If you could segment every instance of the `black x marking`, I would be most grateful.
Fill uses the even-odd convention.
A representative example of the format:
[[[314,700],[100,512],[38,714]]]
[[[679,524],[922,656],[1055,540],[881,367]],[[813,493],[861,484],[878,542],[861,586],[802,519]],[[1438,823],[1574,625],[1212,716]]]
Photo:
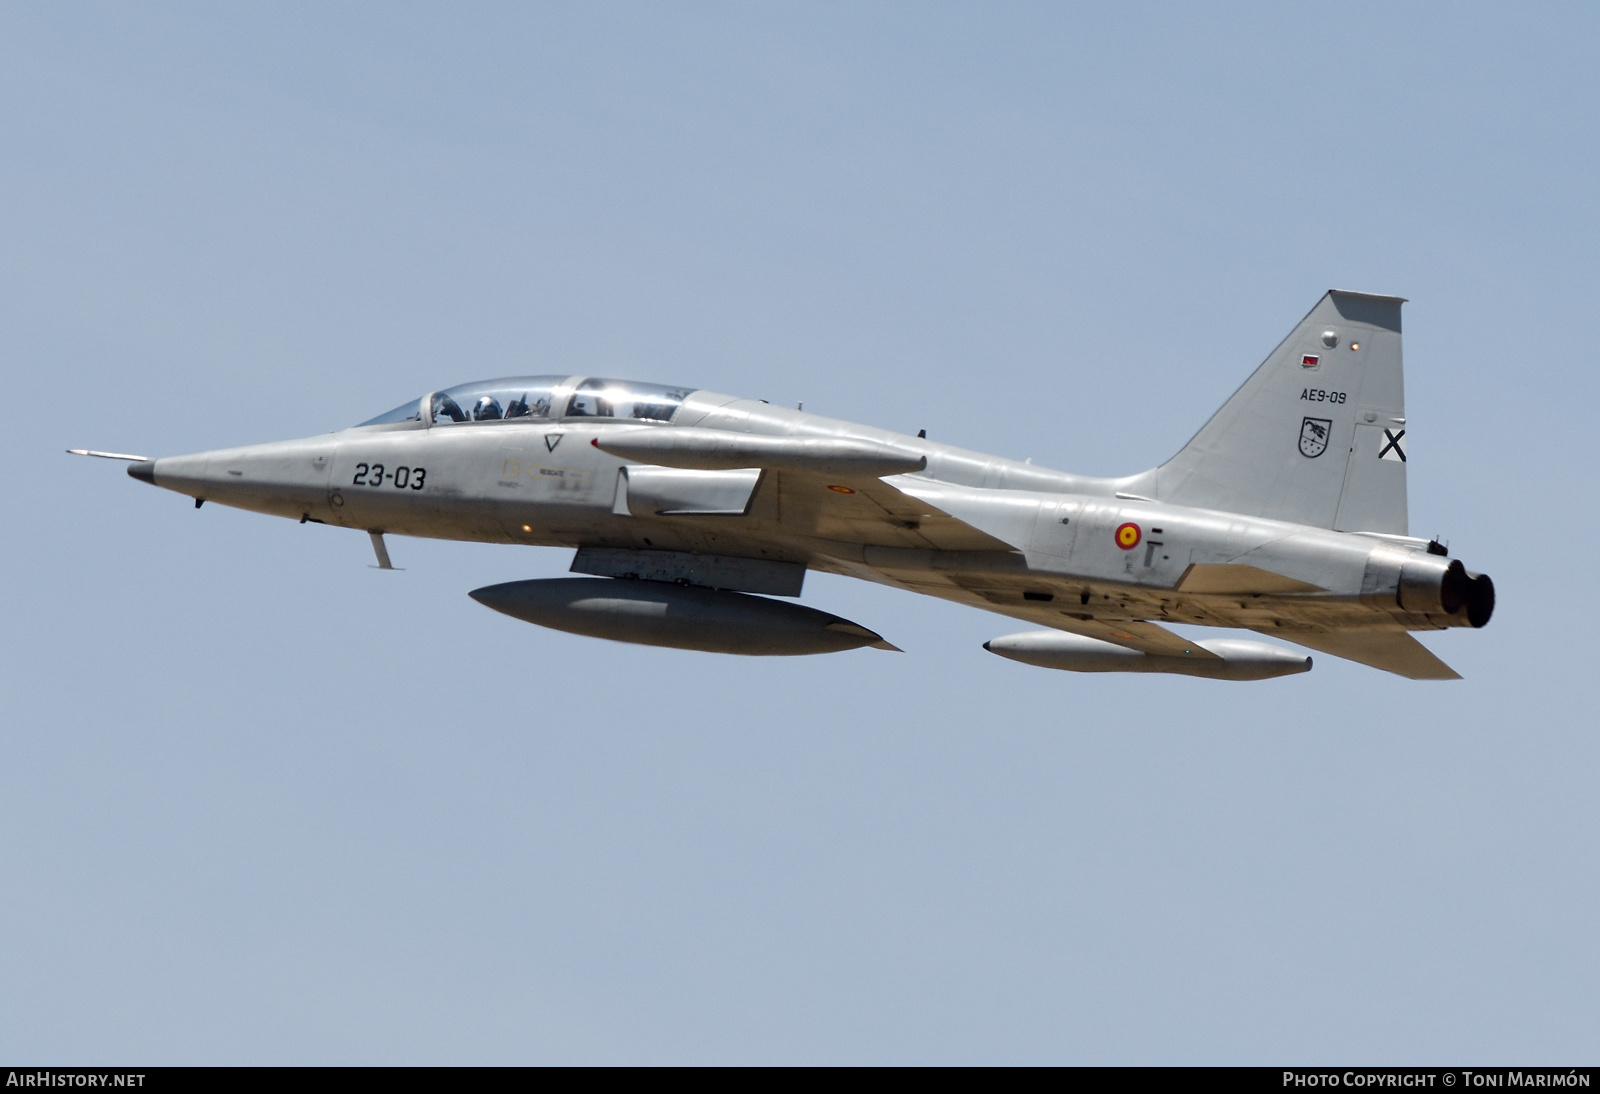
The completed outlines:
[[[1399,443],[1405,437],[1406,429],[1401,429],[1397,434],[1385,428],[1384,434],[1388,442],[1380,451],[1379,456],[1380,460],[1391,450],[1395,451],[1402,463],[1407,461],[1406,453]]]

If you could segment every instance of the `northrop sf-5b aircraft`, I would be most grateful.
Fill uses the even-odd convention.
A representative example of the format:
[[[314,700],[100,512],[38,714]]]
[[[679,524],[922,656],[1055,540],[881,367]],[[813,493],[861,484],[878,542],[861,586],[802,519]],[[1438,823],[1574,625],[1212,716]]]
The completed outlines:
[[[795,603],[807,569],[849,575],[982,608],[1042,628],[990,640],[985,649],[1027,664],[1078,671],[1159,672],[1244,681],[1305,672],[1312,659],[1282,646],[1230,638],[1194,641],[1163,624],[1245,629],[1417,680],[1457,676],[1408,632],[1486,625],[1495,604],[1491,579],[1467,570],[1440,543],[1408,535],[1400,298],[1331,290],[1186,446],[1158,468],[1120,479],[1079,476],[711,391],[583,376],[526,376],[472,383],[430,393],[359,425],[323,436],[157,459],[127,456],[132,477],[204,501],[368,532],[381,567],[390,568],[385,534],[576,548],[571,577],[495,584],[469,594],[490,608],[544,627],[622,641],[736,654],[806,654],[891,645],[871,629]]]

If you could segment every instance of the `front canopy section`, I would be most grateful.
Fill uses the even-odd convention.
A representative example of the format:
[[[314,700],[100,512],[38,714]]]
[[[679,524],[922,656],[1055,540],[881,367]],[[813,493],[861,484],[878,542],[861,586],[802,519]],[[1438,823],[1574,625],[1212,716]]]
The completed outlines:
[[[574,418],[625,420],[643,422],[670,422],[685,399],[697,389],[610,379],[557,376],[531,376],[478,381],[434,392],[359,424],[363,426],[456,426],[508,421]]]
[[[548,419],[557,406],[556,397],[567,378],[560,375],[506,378],[465,384],[432,394],[428,400],[432,425],[453,425],[511,420],[522,418]]]

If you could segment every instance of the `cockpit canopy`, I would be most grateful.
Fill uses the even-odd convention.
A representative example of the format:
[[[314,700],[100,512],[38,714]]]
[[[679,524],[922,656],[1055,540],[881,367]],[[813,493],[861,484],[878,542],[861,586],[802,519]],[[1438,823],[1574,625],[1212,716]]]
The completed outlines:
[[[359,424],[365,426],[396,424],[411,421],[442,426],[518,419],[597,418],[669,422],[685,398],[695,389],[600,378],[576,378],[561,376],[509,377],[464,384],[407,402],[387,413]]]

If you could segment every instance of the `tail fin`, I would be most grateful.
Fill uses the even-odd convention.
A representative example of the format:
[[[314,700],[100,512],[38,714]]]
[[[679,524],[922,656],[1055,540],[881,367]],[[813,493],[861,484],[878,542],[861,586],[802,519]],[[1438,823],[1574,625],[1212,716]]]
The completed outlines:
[[[1346,531],[1407,532],[1406,451],[1401,339],[1401,298],[1330,290],[1256,371],[1178,454],[1159,468],[1124,482],[1129,490],[1179,504],[1230,511]]]

